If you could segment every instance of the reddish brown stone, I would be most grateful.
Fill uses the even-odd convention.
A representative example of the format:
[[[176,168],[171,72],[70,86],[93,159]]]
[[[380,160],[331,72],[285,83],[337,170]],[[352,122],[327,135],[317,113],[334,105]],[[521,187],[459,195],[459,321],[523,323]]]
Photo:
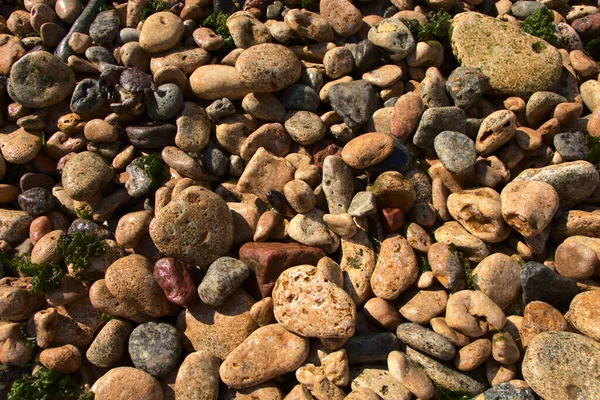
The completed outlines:
[[[153,277],[163,291],[167,299],[171,302],[181,306],[190,304],[197,296],[196,287],[192,279],[187,266],[182,262],[170,257],[166,257],[158,260],[154,265]]]
[[[313,156],[314,164],[320,168],[324,167],[323,166],[323,162],[327,156],[333,155],[341,157],[341,152],[342,148],[330,140],[326,139],[315,144],[313,148]]]
[[[577,19],[572,22],[571,26],[584,38],[594,36],[600,31],[600,14],[593,14]]]
[[[520,332],[522,347],[526,348],[531,340],[537,335],[543,332],[554,331],[569,331],[568,323],[560,311],[553,307],[549,304],[541,301],[532,301],[525,307]]]
[[[251,268],[255,274],[262,297],[270,296],[276,280],[283,271],[294,266],[306,264],[316,266],[318,262],[325,254],[321,248],[305,246],[297,243],[290,243],[268,242],[263,243],[251,242],[244,245],[240,248],[239,255],[239,259]]]
[[[387,234],[393,233],[399,230],[404,224],[405,220],[404,215],[401,209],[397,208],[382,208],[381,211],[382,218],[382,222],[384,229]]]

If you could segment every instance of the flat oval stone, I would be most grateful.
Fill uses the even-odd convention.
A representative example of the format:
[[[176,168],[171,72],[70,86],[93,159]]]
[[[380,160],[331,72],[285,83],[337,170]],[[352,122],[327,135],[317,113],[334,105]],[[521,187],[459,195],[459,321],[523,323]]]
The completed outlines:
[[[600,398],[600,382],[597,378],[600,374],[600,344],[593,340],[571,332],[544,332],[533,338],[524,356],[522,367],[522,373],[526,381],[537,394],[546,399],[574,398]]]
[[[92,387],[92,390],[97,398],[102,399],[118,398],[119,397],[131,399],[136,398],[150,400],[163,400],[164,397],[160,382],[155,378],[142,370],[130,367],[117,367],[110,370],[96,381]]]
[[[374,132],[361,135],[347,143],[342,150],[342,158],[346,164],[356,169],[364,169],[372,166],[380,162],[390,155],[394,147],[393,137],[384,133],[378,132]]]
[[[150,226],[150,235],[157,248],[164,254],[197,266],[203,266],[207,265],[226,253],[229,249],[233,241],[233,222],[230,210],[226,203],[222,198],[210,191],[198,186],[193,186],[184,190],[174,199],[157,213]]]
[[[12,66],[9,79],[8,92],[12,99],[25,106],[31,108],[38,108],[47,107],[56,104],[70,96],[75,86],[75,75],[69,66],[56,57],[44,51],[35,51],[24,56]]]
[[[198,67],[192,74],[189,79],[189,84],[192,91],[197,97],[206,100],[217,100],[225,97],[231,100],[243,99],[246,95],[253,91],[247,87],[234,67],[226,65],[211,64]]]
[[[538,91],[550,90],[560,77],[562,66],[561,56],[558,50],[543,40],[525,33],[520,27],[479,13],[463,13],[452,20],[450,31],[450,39],[453,52],[461,66],[467,66],[478,67],[488,79],[494,94],[526,96]]]
[[[185,358],[178,370],[174,386],[175,398],[215,400],[218,398],[219,384],[219,368],[220,360],[211,353],[204,351],[199,351],[190,354]]]
[[[98,44],[104,46],[108,45],[114,41],[119,30],[119,20],[116,9],[101,12],[97,15],[94,21],[90,26],[89,31],[90,37]]]
[[[267,381],[289,372],[295,371],[307,358],[309,350],[309,339],[303,338],[287,331],[282,325],[272,324],[260,328],[255,331],[233,351],[229,354],[220,367],[220,377],[227,386],[237,389],[247,388]]]
[[[301,65],[300,61],[293,51],[282,45],[267,43],[263,43],[251,47],[242,52],[236,61],[235,68],[242,83],[246,85],[252,92],[274,92],[289,86],[299,80],[301,75]]]
[[[349,338],[354,334],[355,322],[355,307],[350,297],[339,287],[327,279],[324,274],[314,267],[307,265],[302,265],[285,270],[276,281],[273,291],[274,314],[278,322],[287,329],[306,337],[331,338]]]

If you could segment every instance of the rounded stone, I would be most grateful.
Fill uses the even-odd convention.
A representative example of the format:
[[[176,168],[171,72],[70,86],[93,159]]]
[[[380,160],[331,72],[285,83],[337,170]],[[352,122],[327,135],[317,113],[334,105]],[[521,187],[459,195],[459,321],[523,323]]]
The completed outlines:
[[[129,345],[128,343],[129,354],[136,368],[140,369],[149,374],[156,377],[164,376],[176,367],[181,353],[181,344],[178,330],[172,325],[165,323],[148,322],[140,325],[133,330],[129,338]]]
[[[349,338],[354,334],[356,313],[354,303],[350,297],[344,290],[328,280],[321,271],[310,265],[302,265],[287,269],[277,279],[273,292],[274,313],[277,321],[289,330],[305,337],[332,338]]]
[[[168,50],[176,46],[183,36],[184,32],[184,27],[183,22],[176,14],[169,12],[158,12],[147,18],[142,27],[139,39],[140,46],[149,53],[157,53]]]
[[[235,65],[236,70],[242,83],[254,92],[274,92],[289,86],[299,80],[301,75],[301,63],[297,56],[289,48],[277,44],[265,43],[250,47],[242,52],[237,59]]]
[[[112,366],[122,358],[126,354],[128,340],[133,328],[129,322],[117,319],[111,319],[104,326],[96,336],[94,340],[91,344],[86,353],[86,358],[93,364],[102,368],[107,368]]]
[[[169,303],[158,284],[154,280],[152,274],[153,270],[151,262],[143,256],[138,254],[133,254],[118,259],[109,266],[105,275],[105,280],[106,286],[112,295],[117,298],[120,302],[130,304],[138,310],[150,316],[157,318],[166,315],[169,311]]]
[[[31,108],[40,108],[54,105],[67,98],[72,93],[75,86],[75,75],[69,66],[56,57],[44,51],[35,51],[24,56],[11,67],[8,92],[12,99],[25,106]]]
[[[198,186],[193,186],[182,191],[177,197],[158,212],[150,225],[150,235],[157,248],[164,254],[197,266],[206,266],[227,252],[232,244],[234,235],[233,220],[228,206],[222,198],[210,191]]]
[[[93,152],[86,151],[73,155],[67,162],[63,169],[62,178],[62,184],[66,193],[73,199],[83,201],[90,199],[106,186],[112,180],[114,173],[112,167],[107,164],[103,157]]]
[[[600,341],[600,292],[596,290],[591,290],[589,291],[580,293],[573,298],[568,312],[565,316],[571,325],[579,332],[597,341]]]
[[[286,116],[286,120],[284,125],[286,130],[292,139],[300,145],[307,146],[315,143],[322,139],[326,135],[327,131],[326,126],[318,115],[309,111],[293,111]]]
[[[98,14],[92,23],[89,28],[89,34],[94,42],[102,46],[106,46],[114,41],[119,31],[119,18],[116,10],[107,10],[109,11],[104,11]]]
[[[222,304],[230,295],[236,291],[244,280],[249,276],[251,271],[248,266],[241,261],[231,257],[221,257],[213,262],[208,269],[206,274],[198,288],[198,293],[201,300],[205,303],[216,307]]]
[[[384,133],[378,132],[374,132],[361,135],[347,143],[342,150],[342,158],[344,162],[353,168],[360,169],[364,169],[379,163],[392,153],[394,146],[393,137]]]
[[[600,343],[583,336],[569,332],[543,332],[533,338],[524,356],[522,367],[522,373],[526,381],[537,394],[546,399],[554,399],[575,397],[592,399],[600,397],[600,382],[597,378],[600,374]]]
[[[132,367],[118,367],[110,370],[96,381],[91,389],[94,393],[96,399],[105,399],[122,398],[133,399],[156,400],[164,400],[164,395],[160,384],[157,379],[143,371]]]
[[[82,358],[79,349],[72,345],[68,344],[60,347],[46,349],[39,353],[39,357],[40,363],[47,368],[51,369],[61,374],[70,374],[76,372],[81,366],[81,362]]]
[[[475,144],[473,140],[464,134],[458,132],[448,131],[443,131],[434,138],[434,147],[438,157],[446,169],[452,173],[459,175],[466,172],[474,166],[477,159],[477,153],[475,149]]]
[[[381,20],[371,27],[368,33],[368,39],[377,46],[389,52],[395,56],[398,61],[404,58],[412,51],[416,44],[412,34],[405,24],[398,19],[394,18],[388,18]]]
[[[183,92],[175,83],[168,83],[162,85],[157,88],[157,91],[153,91],[146,102],[146,106],[148,114],[153,120],[166,120],[174,118],[183,106]]]
[[[27,190],[18,195],[18,199],[19,207],[34,217],[39,216],[48,212],[53,208],[54,203],[52,194],[49,190],[39,187],[35,187]]]

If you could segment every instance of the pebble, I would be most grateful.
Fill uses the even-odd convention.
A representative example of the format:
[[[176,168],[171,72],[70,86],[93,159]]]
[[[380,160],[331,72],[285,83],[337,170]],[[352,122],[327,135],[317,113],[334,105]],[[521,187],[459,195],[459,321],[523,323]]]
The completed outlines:
[[[457,68],[450,74],[446,83],[446,89],[453,99],[455,106],[465,110],[476,104],[483,94],[486,88],[486,77],[479,68],[467,66]]]
[[[253,92],[271,92],[280,90],[291,85],[300,79],[301,69],[301,64],[297,57],[292,51],[285,47],[277,44],[264,43],[251,47],[240,54],[235,63],[235,68],[239,76],[240,81],[245,85]],[[273,70],[275,65],[277,65],[277,69]]]
[[[262,201],[267,201],[267,192],[274,190],[281,192],[286,183],[293,180],[293,176],[294,168],[283,158],[274,156],[265,149],[261,147],[256,152],[248,163],[237,184],[238,190],[243,193],[252,193],[259,197]]]
[[[349,338],[354,334],[355,320],[355,308],[351,298],[338,286],[330,282],[322,272],[309,265],[302,265],[285,270],[276,281],[273,291],[274,316],[281,325],[290,331],[306,337],[331,338]]]
[[[579,332],[592,339],[599,341],[600,337],[600,327],[599,323],[600,317],[598,306],[600,302],[600,297],[598,292],[594,290],[580,293],[573,298],[568,312],[565,316],[571,326],[572,326]]]
[[[336,113],[341,116],[345,123],[352,129],[358,129],[367,123],[377,106],[378,102],[377,95],[374,89],[370,84],[363,80],[335,84],[329,90],[329,99],[331,106]]]
[[[39,108],[51,106],[58,103],[71,95],[75,86],[75,76],[72,70],[58,58],[46,52],[40,51],[30,53],[22,57],[12,67],[10,71],[10,78],[7,90],[12,99],[25,106],[31,108]]]
[[[488,79],[492,90],[496,94],[526,96],[538,91],[548,90],[559,80],[562,66],[560,53],[553,47],[535,37],[528,35],[518,27],[503,21],[477,13],[469,13],[454,19],[451,24],[452,33],[450,39],[455,57],[460,60],[461,67],[469,66],[478,67]],[[510,46],[499,45],[509,43]]]
[[[68,344],[63,346],[42,350],[39,355],[40,363],[45,367],[61,374],[70,374],[76,372],[81,366],[81,353],[75,346]]]
[[[584,160],[589,152],[585,136],[582,132],[570,132],[564,133],[557,134],[554,138],[553,143],[556,150],[563,160],[568,161]]]
[[[166,323],[162,323],[148,322],[137,327],[130,333],[128,348],[130,357],[137,368],[155,377],[162,377],[175,368],[181,353],[181,345],[178,330],[173,326]]]
[[[153,278],[162,290],[166,298],[171,302],[178,305],[183,306],[191,304],[197,299],[196,294],[197,293],[196,286],[191,276],[188,266],[182,262],[170,257],[165,257],[156,261],[154,265]]]
[[[219,386],[219,359],[210,353],[203,351],[198,351],[187,355],[178,370],[175,381],[174,388],[176,398],[203,398],[209,400],[216,400],[218,396]]]
[[[107,10],[109,11],[104,11],[98,14],[90,26],[89,31],[89,35],[94,42],[102,46],[106,46],[113,42],[117,36],[119,29],[119,20],[117,12],[114,10]]]
[[[148,115],[154,120],[167,120],[175,117],[183,106],[183,94],[180,88],[176,84],[168,83],[158,87],[157,91],[154,91],[146,103]]]
[[[512,139],[516,132],[517,124],[517,117],[512,111],[506,110],[498,110],[487,116],[482,122],[477,135],[476,142],[476,148],[477,152],[483,155],[489,155],[497,149]]]
[[[420,369],[413,364],[404,353],[397,351],[389,353],[387,363],[390,375],[413,393],[416,397],[423,399],[428,399],[434,396],[435,392],[435,388],[427,375]]]
[[[105,276],[107,289],[120,301],[130,303],[138,310],[152,317],[158,317],[166,315],[169,311],[169,304],[161,289],[152,277],[152,265],[144,256],[133,254],[116,260],[107,270]]]
[[[443,131],[465,132],[465,127],[466,119],[464,111],[457,107],[433,107],[424,111],[413,138],[413,144],[425,152],[431,152],[435,148],[434,143],[436,136]]]
[[[468,395],[473,396],[484,391],[486,387],[484,384],[460,372],[458,372],[436,361],[407,346],[406,353],[409,359],[425,371],[434,384],[452,392],[462,392]]]
[[[96,381],[91,389],[95,396],[100,399],[104,398],[109,399],[118,396],[124,396],[127,398],[141,398],[149,400],[163,400],[164,397],[162,388],[158,380],[149,374],[139,369],[128,367],[117,367],[110,370]]]
[[[183,23],[179,17],[172,13],[168,12],[158,12],[147,18],[142,27],[139,38],[139,43],[142,48],[149,53],[157,53],[171,49],[180,41],[183,35],[184,31]]]
[[[484,363],[486,359],[488,359],[491,353],[492,347],[491,341],[488,339],[478,339],[461,348],[456,357],[454,363],[457,369],[461,371],[472,371]]]
[[[306,182],[299,180],[292,180],[285,185],[283,189],[284,194],[291,207],[298,213],[308,213],[316,206],[316,198],[313,191]]]
[[[408,346],[424,352],[437,358],[443,360],[450,360],[454,358],[455,354],[455,349],[453,345],[442,336],[420,325],[413,323],[405,323],[398,326],[396,333],[399,339]]]
[[[283,122],[285,117],[286,111],[282,103],[273,95],[269,93],[249,93],[242,101],[242,106],[244,110],[255,118],[258,119],[269,122]]]
[[[552,331],[569,331],[568,323],[561,312],[547,303],[540,301],[532,301],[524,308],[522,321],[518,329],[522,347],[527,348],[534,337],[543,332]]]
[[[348,208],[348,214],[354,217],[360,217],[367,216],[375,214],[377,210],[375,201],[375,197],[373,193],[368,191],[363,191],[355,194]]]
[[[384,366],[365,366],[351,369],[351,387],[353,391],[357,391],[362,388],[366,388],[376,393],[382,400],[409,400],[412,396],[411,392],[397,380],[392,375]],[[363,400],[367,397],[361,397]]]
[[[361,135],[350,141],[342,148],[342,158],[346,164],[355,169],[364,169],[372,166],[382,161],[391,154],[394,145],[393,138],[386,134],[378,132],[374,132]]]
[[[516,398],[524,400],[534,400],[535,396],[533,391],[524,381],[514,381],[501,383],[487,390],[475,398],[477,400],[482,400],[490,398],[494,399],[507,399]],[[530,3],[527,1],[523,1],[523,3]]]
[[[327,200],[328,208],[330,214],[339,214],[347,212],[352,200],[352,195],[354,190],[353,179],[353,174],[351,169],[348,164],[344,162],[342,158],[335,155],[331,155],[326,157],[323,162],[323,180],[323,191]]]
[[[260,328],[255,331],[233,351],[226,357],[220,367],[220,377],[227,386],[237,389],[244,389],[262,383],[286,373],[296,370],[308,356],[309,348],[309,340],[287,331],[282,325],[272,324]]]
[[[417,259],[413,250],[408,243],[405,238],[399,235],[389,236],[382,242],[377,262],[370,279],[372,289],[374,294],[378,297],[387,300],[393,300],[410,287],[418,279],[418,266]]]
[[[236,291],[244,280],[249,277],[251,271],[244,263],[234,258],[228,257],[221,257],[214,261],[210,266],[206,274],[198,288],[198,293],[202,301],[207,304],[216,307],[222,304],[230,295]]]
[[[44,298],[40,295],[34,294],[31,287],[31,278],[17,278],[7,277],[0,279],[0,299],[3,301],[0,304],[0,316],[11,321],[21,321],[29,318],[44,304]]]
[[[522,266],[520,278],[523,294],[523,300],[525,304],[537,300],[546,302],[556,307],[560,310],[566,311],[571,301],[579,291],[576,282],[569,278],[558,275],[549,268],[544,265],[533,261],[531,261]]]
[[[453,193],[448,196],[447,203],[447,207],[449,212],[455,220],[459,222],[468,232],[487,243],[498,243],[507,238],[510,233],[510,229],[503,219],[507,214],[502,213],[501,194],[490,188],[478,188],[476,189],[466,190],[460,193]]]
[[[515,179],[515,181],[539,181],[544,182],[553,186],[559,196],[561,208],[567,209],[590,196],[598,185],[600,181],[600,176],[590,163],[583,161],[573,161],[554,165],[550,165],[540,168],[533,168],[527,169],[520,173]]]
[[[21,165],[32,161],[39,153],[42,147],[41,135],[36,131],[30,131],[20,128],[13,132],[6,135],[0,143],[0,149],[4,158],[8,163]]]
[[[130,323],[117,319],[110,319],[98,333],[85,354],[87,359],[96,366],[104,368],[110,367],[114,365],[125,355],[130,335],[133,329]]]
[[[401,303],[399,306],[399,311],[402,316],[409,321],[419,324],[426,324],[435,317],[441,314],[446,308],[448,296],[444,290],[423,290],[406,292],[406,295],[401,297]]]
[[[520,289],[519,279],[521,267],[515,260],[507,255],[500,253],[496,253],[487,257],[478,264],[476,268],[472,270],[472,274],[473,278],[476,282],[476,288],[484,293],[502,309],[508,307],[511,303],[517,299]]]
[[[506,317],[498,305],[482,292],[473,290],[463,290],[450,296],[446,308],[445,322],[451,327],[470,337],[475,338],[483,336],[489,329],[500,329],[505,325]],[[479,317],[485,317],[487,320],[487,324],[482,324],[475,318],[475,314]],[[469,308],[465,307],[468,303]]]
[[[427,259],[431,268],[431,270],[436,279],[446,288],[451,290],[464,289],[466,284],[465,281],[465,275],[462,264],[455,252],[451,251],[447,245],[438,242],[431,245],[427,253]]]
[[[387,18],[381,20],[369,29],[368,38],[372,43],[390,53],[399,61],[406,57],[413,49],[416,43],[409,29],[399,20],[395,18]]]
[[[410,181],[403,177],[401,173],[394,171],[386,171],[379,175],[373,184],[371,190],[375,196],[378,208],[399,208],[403,213],[407,213],[414,205],[416,198],[416,193]]]
[[[73,113],[76,113],[81,115],[92,114],[100,109],[104,103],[104,100],[97,80],[88,78],[86,78],[77,83],[71,98],[70,108]]]
[[[342,252],[340,266],[344,274],[344,290],[349,294],[355,304],[362,305],[369,299],[372,292],[370,285],[370,279],[375,267],[375,253],[367,235],[364,231],[360,230],[351,238],[341,240],[341,244]]]
[[[162,253],[193,265],[204,266],[209,264],[227,252],[232,244],[234,233],[233,222],[229,208],[225,202],[217,195],[199,186],[193,186],[181,192],[178,197],[164,207],[157,213],[150,226],[150,234],[155,245]]]
[[[37,217],[48,212],[53,208],[54,204],[52,193],[48,190],[40,187],[36,187],[27,190],[18,195],[18,202],[21,209],[33,217]]]
[[[600,367],[597,362],[600,356],[600,346],[597,342],[580,335],[568,332],[545,332],[536,336],[529,345],[522,364],[522,372],[525,380],[538,395],[549,399],[568,398],[573,392],[580,396],[592,398],[600,396],[600,384],[596,378]]]
[[[324,251],[319,248],[306,246],[296,243],[281,243],[277,242],[257,243],[250,242],[243,245],[240,249],[240,260],[250,267],[255,275],[260,292],[263,297],[270,296],[276,280],[282,272],[294,266],[307,264],[310,265],[316,265],[321,258],[325,256]]]
[[[577,280],[582,280],[591,277],[597,267],[598,263],[597,253],[591,248],[574,240],[568,240],[557,246],[555,254],[555,269],[560,275]]]
[[[336,35],[343,37],[351,36],[359,31],[362,25],[362,14],[350,1],[344,0],[327,0],[319,2],[319,6],[320,14],[332,28]]]
[[[104,161],[103,157],[91,152],[87,151],[76,154],[70,158],[63,169],[62,178],[62,184],[66,192],[72,199],[82,201],[89,200],[107,185],[113,177],[114,173],[111,167]]]
[[[245,290],[239,289],[217,308],[199,302],[193,303],[179,314],[176,326],[183,336],[183,347],[186,352],[201,351],[206,351],[223,360],[246,339],[251,333],[257,329],[257,325],[250,315],[250,310],[254,303],[252,298]]]
[[[477,159],[477,154],[473,140],[464,134],[459,132],[447,131],[443,131],[434,138],[434,146],[437,156],[448,171],[454,174],[460,175],[467,172],[474,166]]]
[[[308,146],[317,142],[324,138],[327,132],[325,124],[317,114],[309,111],[292,111],[286,115],[284,125],[287,132],[292,139],[297,143],[304,146]]]

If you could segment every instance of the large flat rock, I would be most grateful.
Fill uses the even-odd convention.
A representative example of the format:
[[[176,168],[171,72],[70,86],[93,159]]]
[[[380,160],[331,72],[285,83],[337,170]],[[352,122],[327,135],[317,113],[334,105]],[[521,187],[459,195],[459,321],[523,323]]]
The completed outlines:
[[[518,27],[494,18],[473,12],[467,12],[455,16],[452,22],[450,30],[452,50],[461,66],[479,67],[488,79],[493,94],[506,95],[528,96],[534,92],[550,90],[560,78],[562,67],[561,57],[559,51],[544,40],[528,34],[523,31]]]

